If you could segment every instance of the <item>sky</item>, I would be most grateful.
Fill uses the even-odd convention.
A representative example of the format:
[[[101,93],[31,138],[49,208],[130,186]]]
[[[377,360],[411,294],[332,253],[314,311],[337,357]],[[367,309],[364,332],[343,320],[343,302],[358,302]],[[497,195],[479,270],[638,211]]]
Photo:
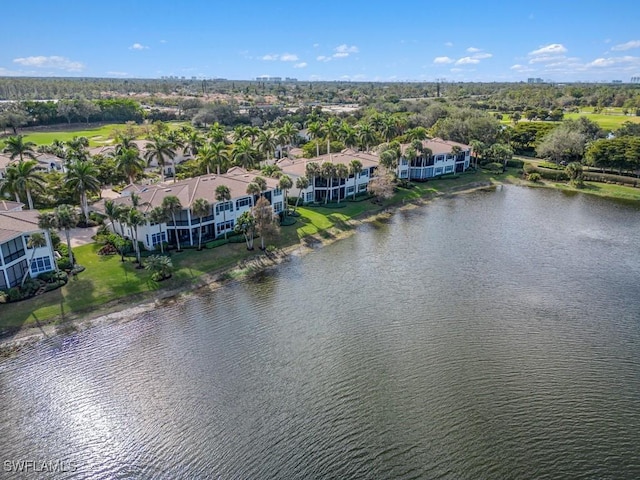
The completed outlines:
[[[628,80],[640,74],[640,4],[639,0],[601,1],[588,0],[434,1],[385,0],[250,1],[198,0],[112,0],[104,3],[91,0],[31,0],[27,2],[3,2],[0,35],[0,76],[34,76],[148,78],[168,76],[249,80],[261,76],[291,77],[303,81],[349,80],[354,81],[526,81],[529,76],[559,82]]]

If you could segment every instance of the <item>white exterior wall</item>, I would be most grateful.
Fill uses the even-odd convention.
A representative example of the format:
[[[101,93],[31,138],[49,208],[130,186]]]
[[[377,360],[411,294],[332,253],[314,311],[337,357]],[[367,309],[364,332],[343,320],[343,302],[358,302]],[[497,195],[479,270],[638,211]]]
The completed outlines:
[[[22,243],[24,254],[8,263],[2,254],[2,250],[0,248],[0,256],[2,256],[2,260],[0,263],[0,274],[5,281],[1,282],[9,287],[9,279],[7,271],[16,265],[23,261],[27,262],[31,278],[37,277],[41,273],[55,270],[55,264],[51,247],[51,241],[50,237],[46,231],[40,231],[36,230],[33,232],[25,233],[8,240],[3,241],[0,245],[19,239]],[[47,243],[44,247],[36,248],[35,250],[27,248],[28,239],[31,233],[42,233],[45,237]],[[29,264],[33,254],[33,262],[30,266]]]

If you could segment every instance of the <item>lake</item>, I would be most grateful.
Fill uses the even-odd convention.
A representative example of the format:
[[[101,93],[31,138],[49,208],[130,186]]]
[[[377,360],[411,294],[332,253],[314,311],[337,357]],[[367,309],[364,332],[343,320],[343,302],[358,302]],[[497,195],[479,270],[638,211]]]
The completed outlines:
[[[27,460],[35,463],[25,478],[54,478],[42,468],[66,470],[55,478],[99,479],[126,478],[229,478],[248,479],[369,478],[373,479],[588,478],[636,479],[640,477],[640,213],[639,207],[549,190],[504,186],[496,190],[438,199],[423,207],[393,213],[390,219],[363,225],[355,235],[247,279],[214,291],[205,290],[121,324],[103,325],[74,335],[51,338],[14,358],[0,362],[0,468],[5,474]]]

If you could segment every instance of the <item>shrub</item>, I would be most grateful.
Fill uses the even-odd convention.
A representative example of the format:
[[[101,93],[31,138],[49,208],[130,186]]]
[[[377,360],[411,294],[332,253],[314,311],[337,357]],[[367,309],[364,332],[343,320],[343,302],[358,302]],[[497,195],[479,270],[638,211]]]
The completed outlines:
[[[69,260],[68,257],[62,257],[62,258],[58,260],[58,266],[60,270],[64,270],[66,271],[71,270],[71,265]]]
[[[9,289],[8,294],[9,301],[12,302],[22,299],[22,294],[18,287],[13,287]]]
[[[492,162],[486,164],[482,166],[483,169],[495,172],[497,171],[502,172],[503,168],[503,164],[498,162]]]
[[[506,165],[507,167],[516,168],[523,168],[524,164],[524,162],[523,160],[515,159],[511,159],[507,161]]]
[[[69,253],[68,251],[68,247],[66,243],[60,243],[56,249],[56,250],[61,256],[62,257],[68,257]]]
[[[51,239],[54,250],[57,250],[57,247],[60,245],[61,241],[60,237],[57,232],[53,231],[51,231]]]
[[[528,175],[528,180],[535,183],[539,182],[541,179],[541,177],[539,173],[534,172],[529,174]]]
[[[8,301],[8,296],[7,292],[4,291],[0,291],[0,304],[9,302]]]

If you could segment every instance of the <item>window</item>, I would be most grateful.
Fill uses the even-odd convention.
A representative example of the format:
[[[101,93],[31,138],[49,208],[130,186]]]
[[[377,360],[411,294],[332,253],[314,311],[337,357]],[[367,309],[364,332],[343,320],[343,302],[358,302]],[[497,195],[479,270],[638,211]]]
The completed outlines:
[[[369,170],[367,169],[365,169],[361,171],[359,175],[359,178],[366,177],[370,176],[369,175]]]
[[[405,166],[408,164],[407,159],[403,157],[401,160],[401,161],[400,165]]]
[[[367,190],[367,184],[365,183],[358,185],[358,192],[362,192]]]
[[[435,170],[435,175],[438,176],[436,175],[441,175],[443,171],[443,168],[441,167],[437,167]]]
[[[312,202],[314,198],[314,194],[313,192],[309,192],[307,193],[306,194],[306,202]]]
[[[9,282],[9,287],[13,287],[19,285],[24,275],[24,273],[27,269],[27,261],[23,259],[23,260],[10,267],[9,266],[6,270]]]
[[[241,198],[236,201],[236,210],[239,210],[244,207],[251,206],[252,201],[250,197],[243,197],[245,198]]]
[[[2,244],[1,248],[2,254],[4,258],[5,264],[8,264],[24,255],[25,251],[23,241],[21,237],[19,237]]]
[[[404,170],[403,169],[400,173],[400,178],[407,178],[408,176],[408,171]]]
[[[226,231],[231,230],[234,228],[234,220],[229,220],[225,222],[221,222],[216,225],[216,230],[218,236]]]
[[[277,213],[282,211],[283,209],[283,202],[275,202],[273,206],[275,212]]]
[[[444,157],[443,155],[439,155],[436,157],[436,161],[439,162],[444,161]]]
[[[453,165],[448,165],[447,167],[446,165],[444,172],[447,173],[453,172],[453,167],[454,169]]]
[[[162,242],[167,242],[166,232],[161,232],[163,233],[156,233],[151,235],[151,245],[154,246],[161,243]]]
[[[216,214],[220,214],[224,211],[229,211],[233,209],[233,202],[221,202],[216,204]]]
[[[352,194],[354,191],[354,186],[348,186],[347,189],[347,194]]]
[[[282,190],[278,189],[280,188],[275,188],[273,191],[273,196],[277,196],[282,194]]]
[[[30,269],[33,276],[39,273],[48,271],[52,270],[51,262],[50,258],[47,256],[43,257],[35,258],[32,260]]]

